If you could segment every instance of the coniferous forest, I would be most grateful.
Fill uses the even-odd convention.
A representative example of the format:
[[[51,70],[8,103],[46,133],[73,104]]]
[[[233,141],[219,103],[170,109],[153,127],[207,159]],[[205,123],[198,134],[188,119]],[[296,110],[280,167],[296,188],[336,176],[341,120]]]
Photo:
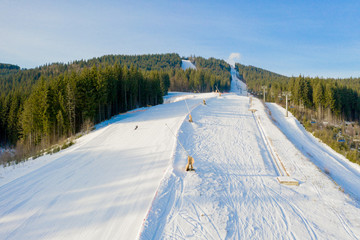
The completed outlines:
[[[12,144],[16,143],[21,144],[29,150],[36,146],[46,147],[64,137],[70,136],[91,125],[109,118],[117,113],[124,112],[137,107],[162,103],[162,97],[169,82],[167,74],[154,71],[143,73],[134,67],[129,68],[120,66],[115,64],[114,66],[85,68],[78,73],[73,72],[47,78],[40,76],[39,80],[34,84],[28,94],[24,94],[17,89],[1,98],[1,136],[4,136],[2,140]]]
[[[4,146],[16,146],[23,151],[30,154],[56,143],[60,140],[71,136],[115,115],[135,108],[162,103],[162,97],[169,91],[209,92],[217,90],[226,91],[230,90],[230,66],[223,60],[192,56],[188,58],[198,69],[181,70],[181,57],[177,54],[167,54],[137,55],[108,55],[88,60],[78,60],[66,64],[62,63],[47,64],[33,69],[22,69],[18,66],[9,64],[0,64],[0,144]],[[353,161],[358,162],[360,158],[358,151],[350,150],[356,147],[360,132],[358,124],[360,117],[360,78],[338,79],[328,79],[304,77],[287,77],[256,67],[236,64],[240,79],[246,82],[250,92],[262,98],[263,91],[262,87],[266,85],[266,100],[285,105],[284,93],[291,93],[290,101],[291,105],[290,111],[316,136]],[[337,142],[339,135],[343,137],[347,132],[349,137],[344,143]],[[350,128],[345,126],[344,121],[356,123]]]
[[[230,88],[230,66],[222,60],[193,57],[192,61],[198,66],[196,70],[181,70],[181,57],[177,54],[155,54],[151,55],[128,56],[122,55],[109,55],[88,60],[75,61],[67,64],[59,63],[49,64],[32,69],[21,69],[18,65],[0,64],[0,145],[15,146],[25,152],[33,154],[35,150],[43,149],[75,134],[115,115],[135,108],[163,103],[163,96],[169,91],[196,91],[203,92],[218,89],[225,91]]]

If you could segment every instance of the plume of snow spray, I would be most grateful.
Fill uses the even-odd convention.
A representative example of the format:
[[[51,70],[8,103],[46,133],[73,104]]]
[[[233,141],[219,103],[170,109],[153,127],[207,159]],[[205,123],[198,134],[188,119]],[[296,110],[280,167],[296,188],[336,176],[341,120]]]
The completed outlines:
[[[231,53],[229,56],[228,60],[227,61],[230,65],[235,66],[235,62],[239,62],[241,58],[241,57],[240,53]]]

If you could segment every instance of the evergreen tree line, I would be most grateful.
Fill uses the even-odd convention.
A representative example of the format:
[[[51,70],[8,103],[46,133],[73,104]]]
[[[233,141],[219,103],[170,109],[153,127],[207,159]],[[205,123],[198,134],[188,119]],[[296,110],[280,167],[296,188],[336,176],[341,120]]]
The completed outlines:
[[[6,64],[0,63],[0,74],[3,75],[9,74],[15,71],[21,70],[20,69],[20,67],[16,65],[8,64]]]
[[[208,92],[215,91],[218,89],[221,91],[228,91],[230,88],[230,74],[219,75],[215,74],[210,70],[206,69],[189,69],[183,70],[181,69],[177,70],[169,71],[171,85],[170,90],[173,91],[183,91],[204,92]]]
[[[230,89],[230,82],[231,78],[230,73],[230,66],[223,60],[215,59],[213,58],[205,59],[201,57],[191,57],[190,59],[196,66],[198,70],[190,69],[185,70],[181,69],[181,59],[179,55],[174,53],[169,54],[160,54],[136,55],[132,56],[124,55],[108,55],[97,58],[95,58],[85,61],[82,60],[73,62],[74,69],[79,68],[92,66],[94,64],[98,66],[106,64],[114,65],[115,63],[128,66],[132,65],[144,71],[155,70],[167,72],[169,74],[171,83],[170,88],[171,91],[192,91],[207,92],[216,90],[216,86],[220,91],[226,91]]]
[[[84,68],[82,71],[63,74],[46,79],[43,75],[33,87],[29,95],[25,95],[18,91],[13,91],[9,94],[0,98],[0,131],[1,141],[14,144],[20,139],[25,146],[31,148],[40,144],[46,146],[56,142],[59,138],[70,136],[84,128],[85,124],[100,122],[114,115],[134,108],[162,103],[162,96],[166,93],[170,83],[168,74],[163,72],[155,71],[142,72],[134,67],[127,68],[116,64],[112,66]]]
[[[189,60],[196,66],[196,70],[192,69],[183,70],[179,69],[174,69],[168,72],[170,76],[171,86],[171,91],[186,91],[205,92],[209,92],[217,90],[224,91],[229,91],[231,84],[230,65],[223,60],[213,58],[205,59],[201,57],[190,57]]]
[[[224,60],[220,60],[213,58],[205,59],[201,57],[191,57],[190,59],[196,66],[198,70],[190,69],[185,70],[181,69],[181,59],[179,55],[174,53],[169,54],[155,54],[127,56],[128,55],[108,55],[97,58],[95,58],[85,61],[82,60],[73,62],[73,65],[81,68],[95,65],[99,66],[105,64],[113,65],[115,63],[128,66],[132,65],[144,71],[154,70],[163,71],[169,74],[171,83],[169,91],[192,91],[207,92],[216,90],[216,86],[220,91],[228,91],[230,88],[230,82],[231,78],[230,73],[230,66]]]
[[[122,55],[109,55],[84,61],[76,61],[67,64],[57,63],[42,66],[32,69],[21,69],[16,65],[1,64],[4,75],[0,75],[0,144],[8,144],[15,145],[19,138],[31,145],[36,145],[43,141],[50,143],[63,136],[68,136],[79,131],[85,122],[98,122],[108,118],[113,115],[122,112],[141,106],[158,104],[162,102],[161,94],[167,94],[167,90],[178,91],[195,91],[204,92],[217,90],[226,91],[230,88],[230,67],[224,60],[206,59],[198,57],[192,59],[197,66],[197,70],[181,70],[181,59],[178,54],[154,54],[152,55],[126,56]],[[161,91],[155,89],[159,84]]]
[[[158,54],[136,55],[108,55],[88,60],[82,60],[70,62],[66,64],[64,63],[57,63],[47,64],[31,69],[21,69],[17,65],[4,64],[0,64],[0,94],[7,94],[15,90],[28,94],[29,94],[33,86],[42,76],[46,79],[70,72],[79,72],[86,68],[91,68],[94,64],[98,67],[104,67],[110,65],[112,66],[116,64],[129,67],[132,66],[141,70],[146,71],[154,70],[161,71],[168,71],[174,69],[181,69],[181,59],[179,55],[174,53],[170,54]]]
[[[230,90],[230,67],[225,61],[212,58],[206,59],[199,57],[192,57],[191,59],[196,66],[198,70],[201,70],[201,74],[190,74],[181,69],[181,59],[178,54],[172,53],[170,54],[125,55],[108,55],[88,60],[73,61],[67,64],[59,63],[48,64],[32,69],[20,69],[20,67],[13,65],[6,66],[3,71],[0,68],[0,94],[6,95],[14,91],[19,91],[25,94],[30,94],[33,85],[43,77],[46,79],[70,72],[79,72],[85,68],[89,68],[93,66],[102,67],[109,65],[113,66],[115,64],[128,67],[133,66],[143,71],[147,71],[154,70],[167,72],[171,78],[172,85],[170,91],[213,91],[216,85],[220,90],[225,91]]]
[[[96,66],[103,65],[113,65],[116,63],[121,65],[125,65],[129,67],[132,66],[146,71],[155,70],[161,71],[165,71],[173,69],[181,69],[181,59],[179,55],[175,53],[169,53],[167,54],[156,54],[134,55],[106,55],[101,57],[95,58],[85,61],[84,60],[78,61],[74,61],[73,65],[81,67],[79,68],[86,67],[90,67],[95,64]]]
[[[360,78],[339,79],[327,78],[328,79],[318,78],[313,78],[301,76],[297,77],[287,77],[258,68],[250,66],[246,66],[236,63],[236,67],[239,72],[241,78],[245,80],[250,91],[257,95],[263,95],[262,86],[266,86],[266,101],[280,102],[284,101],[283,93],[287,92],[291,92],[291,103],[298,108],[313,110],[316,114],[319,120],[325,119],[335,121],[360,121]]]

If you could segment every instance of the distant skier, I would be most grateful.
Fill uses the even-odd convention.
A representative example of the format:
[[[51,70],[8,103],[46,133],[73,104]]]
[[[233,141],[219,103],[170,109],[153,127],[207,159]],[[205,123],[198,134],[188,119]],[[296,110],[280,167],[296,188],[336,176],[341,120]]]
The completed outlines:
[[[138,125],[137,124],[134,130],[137,130],[138,129]]]

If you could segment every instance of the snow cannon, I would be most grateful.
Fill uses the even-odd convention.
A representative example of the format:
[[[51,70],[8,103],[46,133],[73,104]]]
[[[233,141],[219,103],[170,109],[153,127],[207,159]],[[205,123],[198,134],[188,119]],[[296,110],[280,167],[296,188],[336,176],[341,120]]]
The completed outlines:
[[[189,114],[189,121],[190,123],[193,122],[191,114]]]
[[[216,85],[216,91],[214,92],[219,93],[219,96],[221,96],[221,93],[217,87]]]
[[[188,162],[186,166],[186,171],[194,171],[193,165],[194,163],[194,158],[189,155],[188,156]]]

